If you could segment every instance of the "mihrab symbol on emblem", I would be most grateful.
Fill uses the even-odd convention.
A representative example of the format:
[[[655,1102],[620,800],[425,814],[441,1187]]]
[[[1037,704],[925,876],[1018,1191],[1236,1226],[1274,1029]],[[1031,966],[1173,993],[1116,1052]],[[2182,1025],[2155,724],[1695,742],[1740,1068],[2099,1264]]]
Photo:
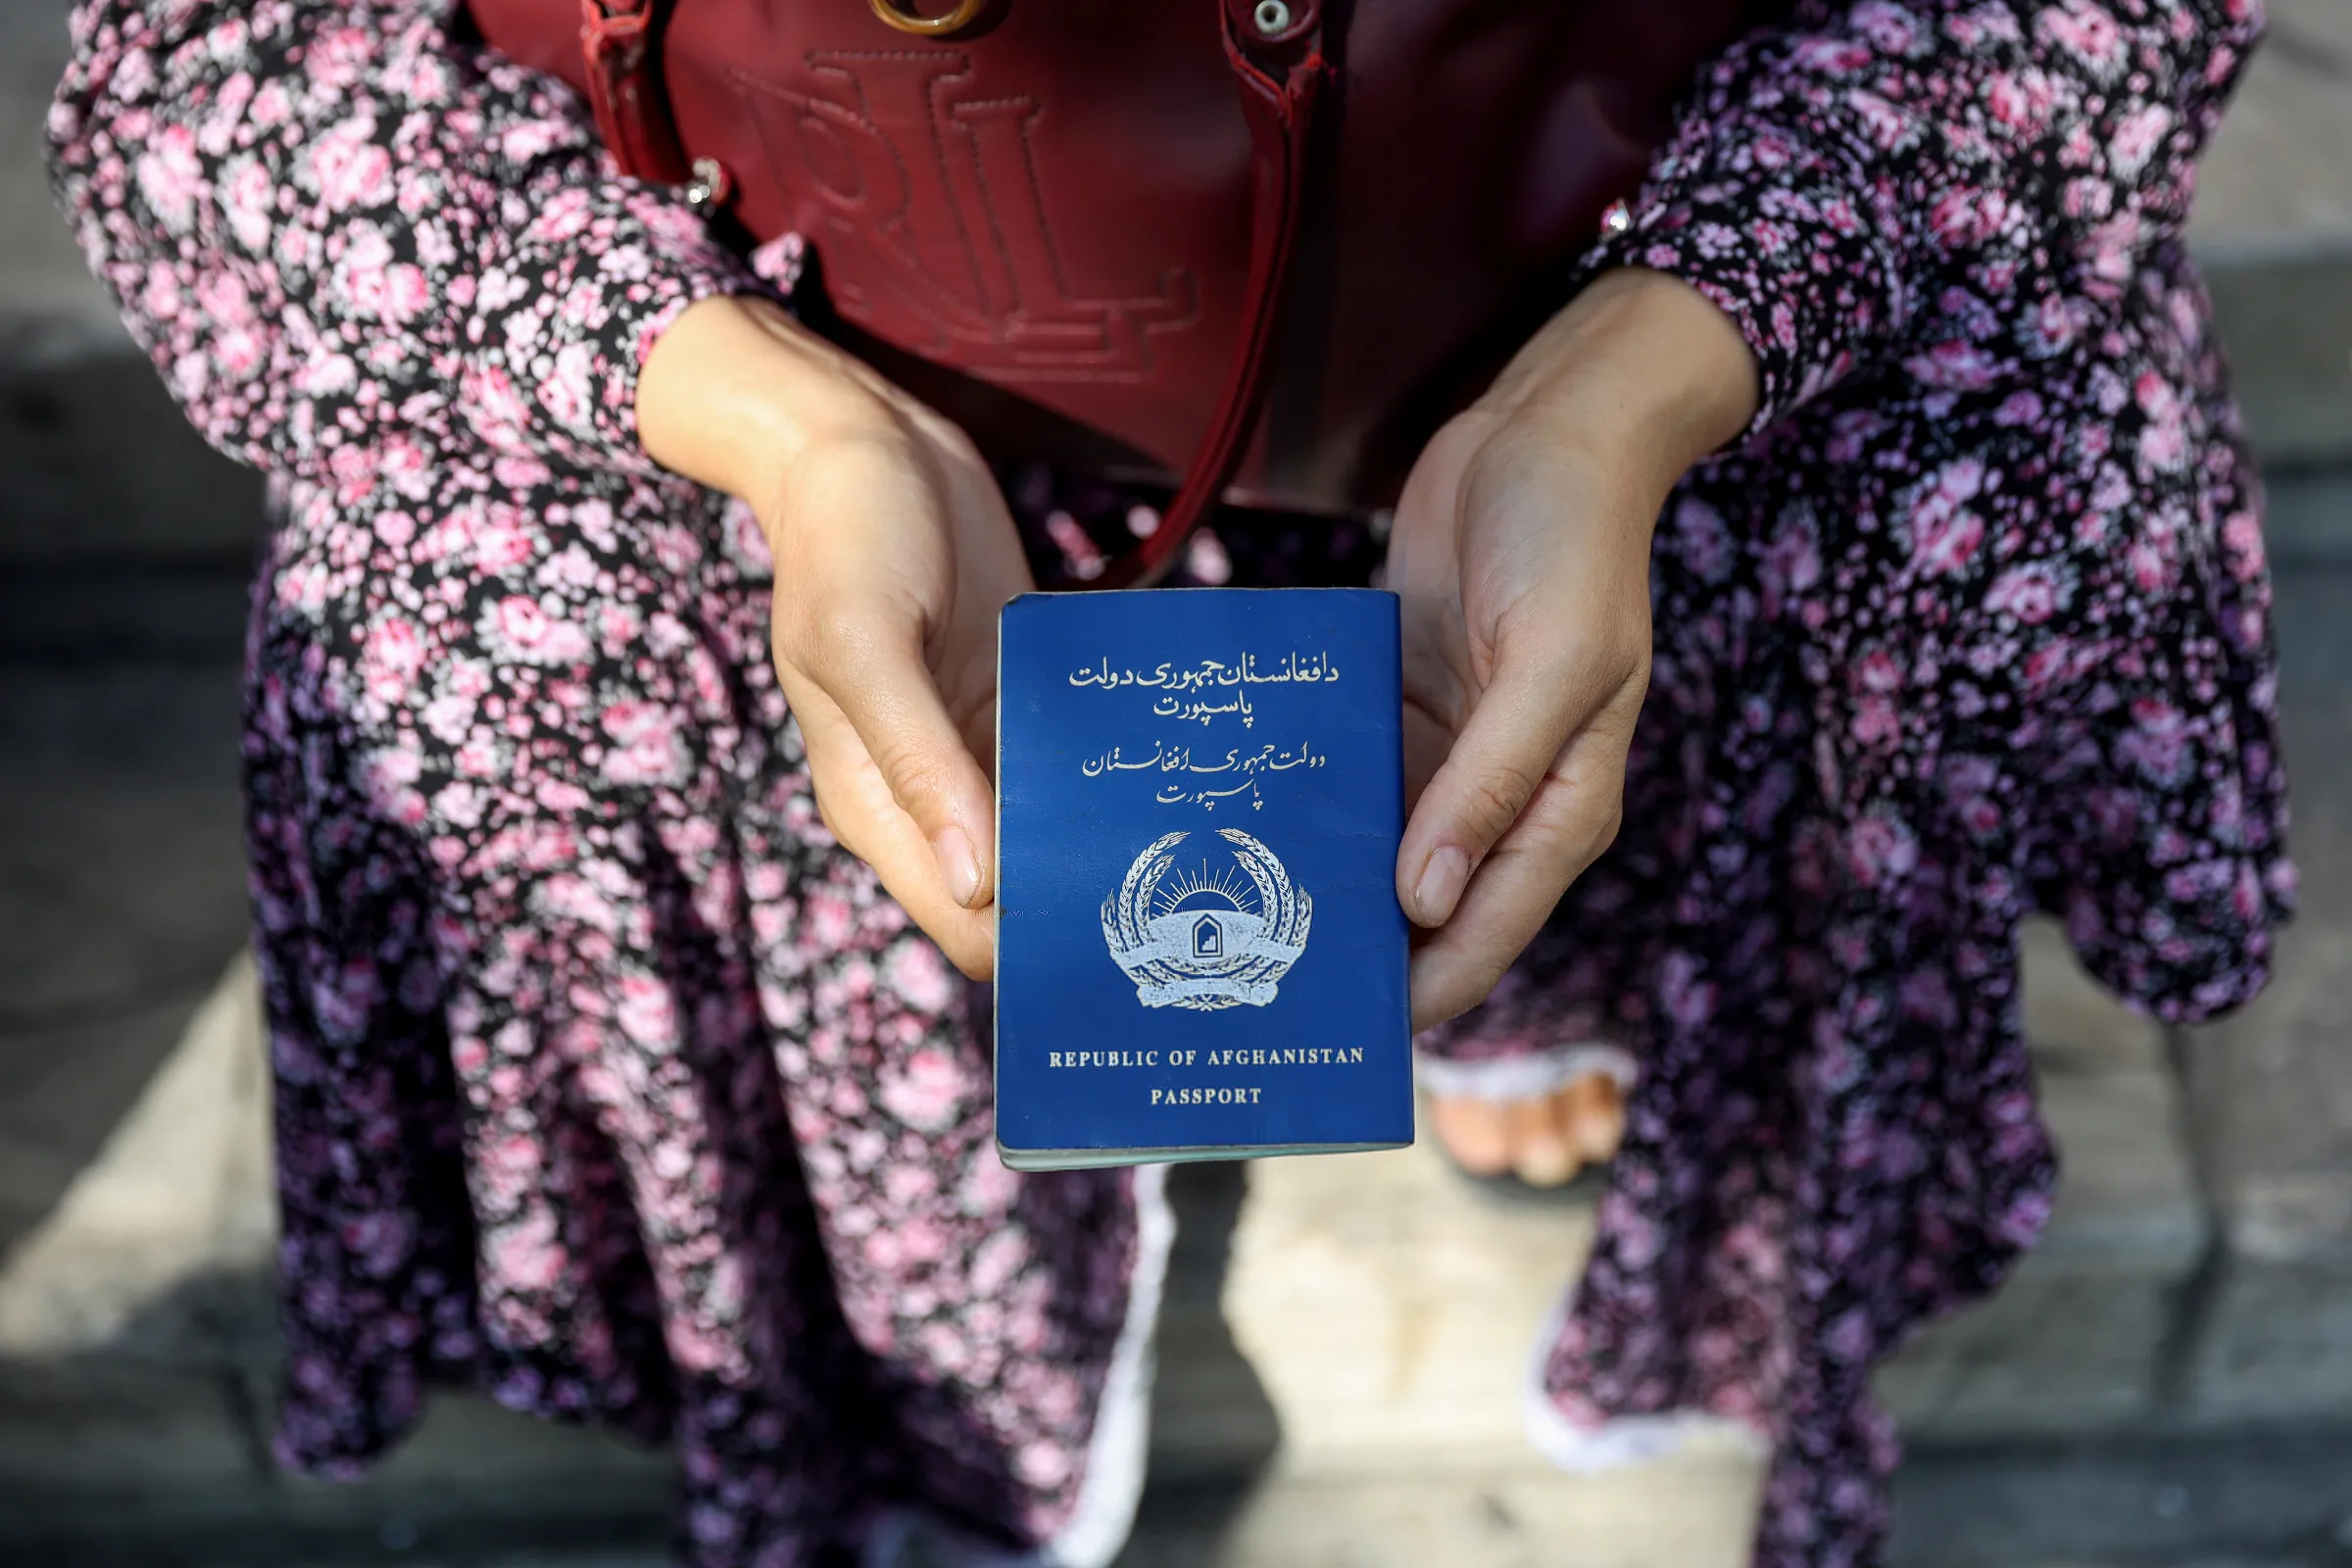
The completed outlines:
[[[1153,841],[1132,862],[1120,887],[1102,906],[1102,927],[1111,956],[1134,983],[1144,1006],[1213,1010],[1238,1005],[1263,1006],[1275,1000],[1279,981],[1304,952],[1312,910],[1311,899],[1294,884],[1278,858],[1264,844],[1245,831],[1218,829],[1235,865],[1212,871],[1206,864],[1169,880],[1176,846],[1191,835],[1174,831]]]

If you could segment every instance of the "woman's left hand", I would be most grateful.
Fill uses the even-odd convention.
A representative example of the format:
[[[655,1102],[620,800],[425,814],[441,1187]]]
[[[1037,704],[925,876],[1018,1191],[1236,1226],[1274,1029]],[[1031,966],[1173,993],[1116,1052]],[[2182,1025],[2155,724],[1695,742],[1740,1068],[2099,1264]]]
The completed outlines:
[[[1755,362],[1733,322],[1695,290],[1663,274],[1628,269],[1598,278],[1527,346],[1487,395],[1439,433],[1414,468],[1398,507],[1390,545],[1388,582],[1401,597],[1409,816],[1396,878],[1405,912],[1432,933],[1414,953],[1411,979],[1415,1029],[1427,1028],[1481,1003],[1544,923],[1569,885],[1612,841],[1621,817],[1627,760],[1650,666],[1649,555],[1655,517],[1685,469],[1737,434],[1754,415],[1758,394]]]

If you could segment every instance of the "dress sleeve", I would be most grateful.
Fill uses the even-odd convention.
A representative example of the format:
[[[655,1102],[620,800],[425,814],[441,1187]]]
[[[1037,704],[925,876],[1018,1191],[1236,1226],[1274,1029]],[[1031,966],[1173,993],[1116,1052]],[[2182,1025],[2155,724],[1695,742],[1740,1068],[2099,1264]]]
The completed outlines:
[[[565,86],[452,36],[453,0],[85,0],[72,15],[74,56],[48,119],[52,181],[93,268],[189,416],[217,447],[258,467],[342,485],[415,482],[434,456],[465,448],[502,459],[658,473],[636,433],[633,399],[641,358],[669,319],[699,297],[761,288],[743,262],[713,242],[679,195],[615,174],[583,103]]]
[[[2264,25],[2261,0],[1877,0],[1840,4],[1804,0],[1786,24],[1750,33],[1708,67],[1622,228],[1601,243],[1594,263],[1660,270],[1699,287],[1735,319],[1760,362],[1763,389],[1759,430],[1864,365],[1897,366],[1945,386],[1989,385],[2005,364],[2057,352],[2087,324],[2073,314],[2120,300],[2146,255],[2180,235],[2193,187],[2193,164]],[[1992,302],[2006,298],[2029,306],[1994,318]]]

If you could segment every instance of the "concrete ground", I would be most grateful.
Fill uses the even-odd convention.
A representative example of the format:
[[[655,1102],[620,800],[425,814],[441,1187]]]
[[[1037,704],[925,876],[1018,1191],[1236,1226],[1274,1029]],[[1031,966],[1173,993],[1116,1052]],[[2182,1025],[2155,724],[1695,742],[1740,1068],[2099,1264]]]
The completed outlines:
[[[0,1563],[283,1568],[653,1568],[667,1484],[662,1459],[453,1398],[371,1484],[339,1490],[275,1477],[264,1461],[272,1373],[265,1087],[246,970],[236,804],[236,660],[259,484],[206,452],[172,411],[50,215],[34,163],[40,106],[64,57],[60,0],[0,0]],[[2352,4],[2273,0],[2273,36],[2210,160],[2195,231],[2275,491],[2271,515],[2308,916],[2291,935],[2273,993],[2226,1026],[2170,1036],[2119,1010],[2083,982],[2046,930],[2029,938],[2029,1025],[2069,1173],[2050,1242],[1995,1302],[1932,1333],[1885,1375],[1913,1450],[1898,1491],[1899,1568],[2352,1568],[2352,1058],[2342,1051],[2350,987],[2352,833]],[[1752,1462],[1726,1448],[1599,1479],[1547,1471],[1519,1439],[1514,1396],[1531,1332],[1583,1254],[1588,1212],[1496,1201],[1450,1179],[1425,1148],[1392,1155],[1184,1171],[1175,1185],[1184,1228],[1161,1341],[1152,1488],[1124,1568],[1698,1567],[1739,1562],[1753,1501]]]

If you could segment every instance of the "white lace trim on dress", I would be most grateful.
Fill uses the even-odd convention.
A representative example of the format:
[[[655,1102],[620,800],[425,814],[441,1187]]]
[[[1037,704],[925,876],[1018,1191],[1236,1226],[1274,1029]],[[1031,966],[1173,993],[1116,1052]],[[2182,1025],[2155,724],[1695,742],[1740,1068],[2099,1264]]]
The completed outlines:
[[[1630,1089],[1637,1077],[1637,1061],[1631,1053],[1614,1043],[1593,1041],[1494,1059],[1463,1061],[1415,1053],[1416,1079],[1424,1091],[1446,1098],[1483,1100],[1496,1102],[1534,1099],[1551,1094],[1581,1078],[1600,1074],[1614,1079],[1622,1089]]]
[[[1147,1165],[1136,1168],[1135,1189],[1138,1216],[1137,1255],[1127,1314],[1113,1351],[1087,1454],[1085,1472],[1071,1518],[1054,1538],[1036,1551],[1012,1552],[971,1539],[912,1510],[895,1511],[879,1519],[862,1554],[865,1568],[1107,1568],[1125,1546],[1142,1494],[1148,1455],[1151,1395],[1155,1372],[1153,1342],[1176,1222],[1165,1195],[1168,1166]]]
[[[1529,1441],[1547,1461],[1566,1472],[1585,1474],[1651,1463],[1673,1456],[1700,1438],[1730,1442],[1762,1457],[1770,1455],[1770,1441],[1752,1426],[1731,1417],[1695,1409],[1613,1417],[1592,1428],[1572,1423],[1547,1395],[1544,1366],[1563,1327],[1575,1290],[1573,1283],[1549,1310],[1533,1344],[1522,1390],[1522,1419]]]

